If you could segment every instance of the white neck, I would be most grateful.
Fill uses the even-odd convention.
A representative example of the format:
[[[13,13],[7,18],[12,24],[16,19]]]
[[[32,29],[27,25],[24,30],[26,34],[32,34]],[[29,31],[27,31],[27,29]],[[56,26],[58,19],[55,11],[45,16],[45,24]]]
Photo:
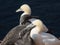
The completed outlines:
[[[30,15],[30,13],[28,13],[24,12],[23,14],[22,12],[22,16],[21,14],[20,18],[25,15]],[[21,23],[18,24],[23,25]]]
[[[25,12],[23,13],[22,13],[21,17],[25,15],[31,15],[31,13],[27,13]]]
[[[38,27],[36,27],[32,29],[30,35],[32,39],[35,39],[38,34],[39,34],[39,30]]]

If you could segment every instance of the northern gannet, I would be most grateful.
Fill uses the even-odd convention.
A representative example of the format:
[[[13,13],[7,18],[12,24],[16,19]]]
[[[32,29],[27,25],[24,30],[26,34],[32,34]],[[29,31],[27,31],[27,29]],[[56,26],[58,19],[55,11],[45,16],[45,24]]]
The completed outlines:
[[[30,37],[35,41],[36,45],[60,45],[60,40],[59,40],[54,36],[51,34],[45,32],[46,30],[45,31],[42,29],[46,29],[44,28],[45,26],[44,27],[42,21],[38,20],[34,20],[33,22],[32,20],[32,24],[36,25],[37,26],[33,28],[30,33]]]

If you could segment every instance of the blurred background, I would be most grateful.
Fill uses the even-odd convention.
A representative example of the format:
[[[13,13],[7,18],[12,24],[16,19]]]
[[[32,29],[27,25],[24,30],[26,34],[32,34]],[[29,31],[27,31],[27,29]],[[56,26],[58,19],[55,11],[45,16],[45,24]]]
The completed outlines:
[[[60,37],[60,1],[58,0],[0,0],[0,39],[3,39],[4,37],[8,32],[8,31],[19,24],[19,18],[21,14],[22,13],[16,13],[15,11],[23,4],[29,4],[32,10],[32,15],[39,16],[40,18],[49,29],[49,30],[53,31],[51,33],[57,37]]]

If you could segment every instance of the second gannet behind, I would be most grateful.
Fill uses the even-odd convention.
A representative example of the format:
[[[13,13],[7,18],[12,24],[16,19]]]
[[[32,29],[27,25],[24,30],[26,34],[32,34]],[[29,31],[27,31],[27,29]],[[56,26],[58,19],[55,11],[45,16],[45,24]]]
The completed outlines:
[[[36,44],[36,45],[60,45],[60,40],[59,40],[54,36],[51,34],[45,32],[47,28],[44,28],[43,23],[39,20],[35,20],[31,22],[33,23],[32,24],[36,25],[37,26],[33,28],[30,33],[30,37],[33,39]],[[42,30],[45,29],[45,31]],[[38,44],[38,43],[39,43],[40,44]]]
[[[38,19],[34,20],[33,19],[32,24],[36,25],[36,27],[31,30],[31,33],[30,35],[32,38],[33,34],[38,34],[42,32],[47,32],[48,30],[48,28],[44,25],[42,21]]]
[[[38,19],[33,19],[35,20],[30,20],[34,26],[35,25],[37,26],[33,28],[30,33],[30,37],[32,38],[35,43],[35,45],[45,45],[45,42],[44,44],[42,38],[39,33],[43,32],[47,32],[48,30],[48,28],[44,25],[42,21]]]

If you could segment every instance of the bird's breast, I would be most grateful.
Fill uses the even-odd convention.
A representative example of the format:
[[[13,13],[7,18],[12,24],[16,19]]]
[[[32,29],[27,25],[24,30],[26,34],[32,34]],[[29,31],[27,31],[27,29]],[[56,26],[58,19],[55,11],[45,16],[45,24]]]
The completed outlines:
[[[39,33],[38,28],[36,27],[32,29],[30,33],[30,37],[33,39],[35,39]]]
[[[40,34],[43,40],[43,42],[53,42],[58,40],[56,37],[48,33],[42,33]]]

